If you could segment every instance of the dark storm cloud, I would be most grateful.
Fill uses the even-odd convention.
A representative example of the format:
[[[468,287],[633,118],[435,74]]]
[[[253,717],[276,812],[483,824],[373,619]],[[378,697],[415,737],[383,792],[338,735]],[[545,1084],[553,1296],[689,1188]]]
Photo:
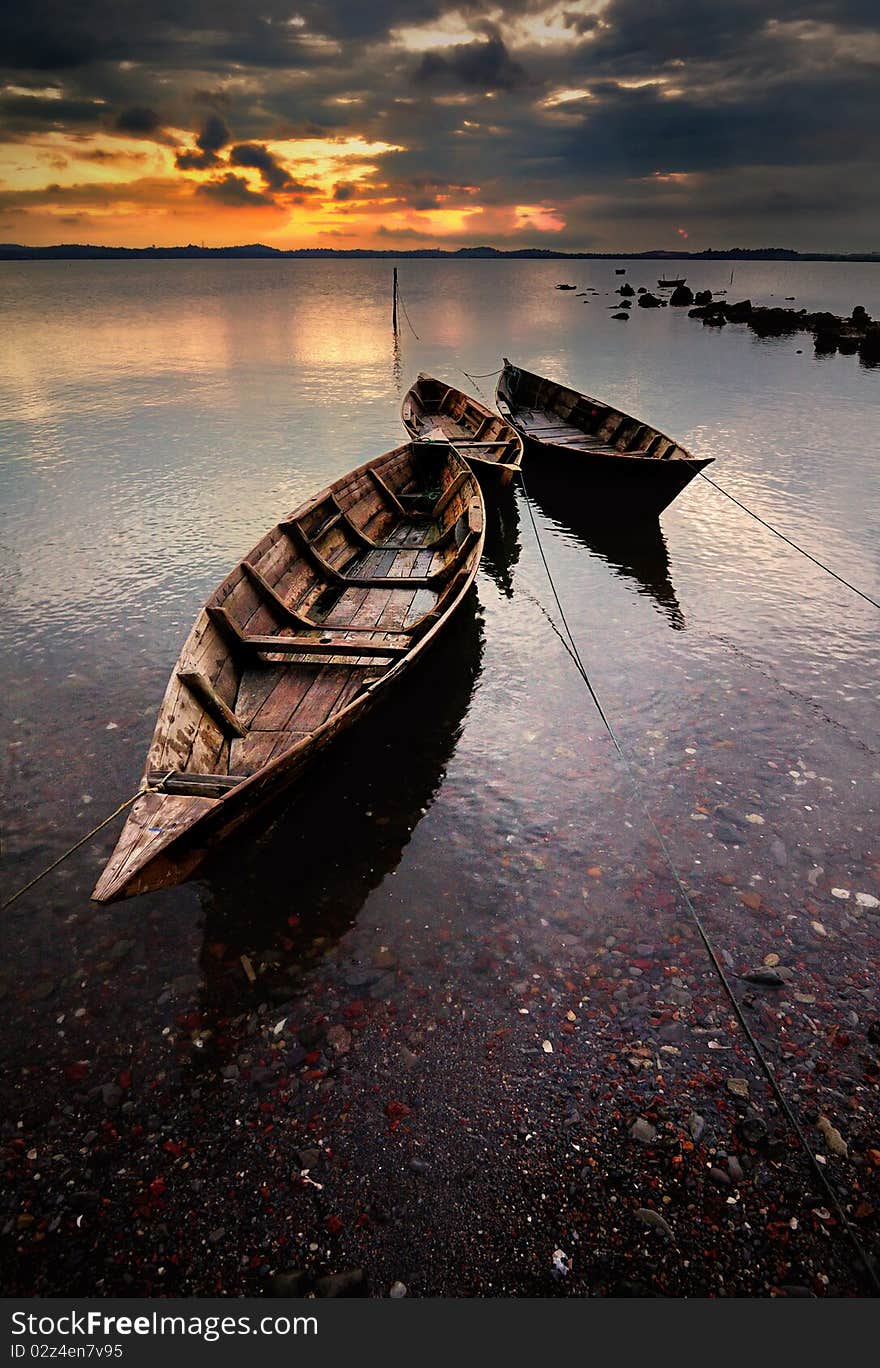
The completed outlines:
[[[26,132],[36,128],[50,128],[58,130],[71,128],[78,129],[89,125],[96,126],[105,113],[102,107],[91,100],[46,98],[32,95],[0,95],[0,136],[8,138],[11,133]]]
[[[212,153],[206,153],[189,150],[184,150],[177,153],[175,159],[175,164],[178,169],[186,171],[209,170],[221,164],[221,159]]]
[[[196,140],[198,148],[205,154],[216,154],[231,141],[231,133],[225,121],[219,115],[213,114],[208,119],[203,126]]]
[[[519,62],[512,59],[503,41],[496,36],[487,41],[458,45],[443,53],[429,52],[424,55],[413,76],[415,83],[454,89],[463,87],[484,90],[513,90],[527,83],[526,72]]]
[[[177,153],[176,160],[177,167],[182,170],[206,170],[221,165],[221,159],[217,154],[231,142],[231,134],[225,120],[216,114],[212,114],[203,125],[196,139],[196,150],[182,150]]]
[[[252,190],[244,178],[230,172],[217,179],[199,184],[196,188],[196,194],[213,199],[227,206],[236,207],[251,207],[275,204],[271,196]]]
[[[133,106],[119,113],[115,121],[115,128],[122,132],[135,136],[150,136],[160,131],[163,125],[160,115],[150,108],[145,106]]]
[[[288,188],[291,183],[290,176],[287,170],[269,150],[263,146],[255,144],[242,144],[233,147],[229,154],[229,163],[237,167],[255,169],[259,171],[267,189],[280,190]]]
[[[376,194],[379,185],[417,212],[466,199],[473,185],[483,205],[552,203],[569,219],[569,246],[589,239],[590,204],[600,198],[610,217],[642,214],[650,238],[652,203],[661,229],[673,204],[699,218],[711,202],[720,233],[754,238],[761,226],[761,205],[774,214],[793,202],[826,221],[840,208],[842,245],[869,245],[880,200],[873,167],[880,149],[880,60],[876,0],[732,0],[712,6],[701,0],[611,0],[595,14],[580,13],[573,0],[504,0],[492,7],[453,0],[306,0],[214,0],[208,9],[201,0],[34,0],[10,12],[0,56],[0,85],[33,86],[34,96],[7,95],[0,103],[1,137],[65,128],[74,134],[110,128],[162,141],[162,127],[123,125],[137,111],[161,111],[163,126],[196,134],[177,156],[179,170],[216,170],[209,196],[257,196],[242,177],[219,175],[229,165],[260,171],[266,197],[297,188],[265,143],[295,137],[359,136],[405,148],[379,157],[371,185],[352,182],[348,203]],[[440,32],[450,15],[463,39],[422,50],[402,47],[394,35],[421,25]],[[650,177],[656,169],[714,178],[712,194],[684,183],[671,200]],[[840,195],[840,167],[866,181],[875,212]],[[566,40],[555,45],[534,41],[541,13],[550,15]],[[38,90],[56,84],[63,98],[45,99]],[[553,104],[559,94],[578,90],[590,94]]]

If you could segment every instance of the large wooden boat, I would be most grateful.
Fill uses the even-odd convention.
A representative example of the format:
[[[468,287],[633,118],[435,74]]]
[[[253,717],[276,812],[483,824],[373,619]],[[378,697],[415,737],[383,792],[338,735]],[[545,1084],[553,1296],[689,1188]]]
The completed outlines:
[[[356,469],[296,509],[271,529],[208,599],[181,651],[161,706],[144,773],[147,788],[136,801],[92,896],[101,903],[174,884],[192,874],[210,847],[282,792],[337,734],[369,710],[429,646],[465,596],[475,576],[485,536],[482,494],[475,478],[450,445],[407,443]]]
[[[697,459],[667,435],[616,408],[516,366],[505,358],[495,397],[501,415],[520,433],[526,444],[527,468],[530,460],[554,463],[571,478],[589,485],[596,496],[612,497],[626,513],[659,514],[713,458]]]
[[[477,475],[496,484],[508,483],[518,471],[523,456],[523,442],[516,430],[485,406],[462,391],[421,373],[404,397],[401,414],[404,425],[414,439],[427,441],[438,440],[451,442]]]

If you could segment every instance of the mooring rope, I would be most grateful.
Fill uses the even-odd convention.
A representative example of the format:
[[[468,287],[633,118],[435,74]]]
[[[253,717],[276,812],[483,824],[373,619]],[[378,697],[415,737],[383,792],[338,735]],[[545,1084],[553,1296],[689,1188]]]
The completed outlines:
[[[524,478],[520,472],[523,494],[542,563],[571,648],[569,652],[625,769],[634,793],[656,838],[663,857],[704,946],[705,950],[753,1053],[812,1168],[847,1233],[853,1248],[864,1267],[875,1292],[880,1293],[880,1277],[851,1224],[842,1204],[812,1149],[799,1121],[781,1088],[774,1069],[746,1019],[726,972],[678,871],[667,844],[642,795],[634,769],[614,729],[585,667],[569,624],[547,559]]]
[[[397,289],[397,298],[405,318],[412,333],[416,340],[420,340],[419,336],[414,327],[409,317],[403,297],[398,282]]]
[[[486,373],[470,373],[464,370],[461,373],[467,376],[468,378],[476,380],[478,378],[491,378],[501,374],[503,368],[500,368],[494,371]]]
[[[771,524],[701,470],[696,470],[700,477],[739,508],[780,539],[875,608],[880,609],[880,603],[868,594],[860,589]],[[689,465],[696,467],[694,462],[687,461]]]
[[[141,787],[61,855],[47,866],[0,905],[0,912],[5,910],[87,843],[105,827],[135,802],[138,798],[147,793],[162,791],[164,783],[174,771],[170,769],[156,785],[145,784]]]

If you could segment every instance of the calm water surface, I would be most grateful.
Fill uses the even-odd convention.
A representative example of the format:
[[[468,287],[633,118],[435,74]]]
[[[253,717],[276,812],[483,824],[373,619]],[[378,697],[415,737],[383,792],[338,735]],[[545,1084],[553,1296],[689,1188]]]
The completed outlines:
[[[880,482],[875,433],[880,372],[843,357],[814,358],[808,334],[762,341],[743,328],[705,329],[682,310],[635,310],[626,326],[612,321],[613,263],[401,262],[401,285],[411,324],[393,346],[386,262],[10,263],[0,267],[0,453],[6,887],[17,887],[136,788],[162,689],[191,621],[214,584],[278,517],[342,472],[403,440],[398,408],[409,379],[422,369],[473,390],[464,374],[496,371],[502,355],[621,406],[717,460],[709,474],[873,597],[880,597]],[[511,1116],[570,1047],[558,1034],[564,1006],[593,1018],[587,1055],[607,1055],[619,1016],[629,1043],[646,1035],[633,955],[646,966],[686,940],[685,915],[621,766],[547,616],[555,612],[522,492],[489,510],[487,552],[469,608],[399,700],[338,746],[309,793],[220,855],[195,884],[101,910],[87,896],[114,837],[108,831],[4,916],[5,1116],[42,1153],[45,1133],[91,1134],[99,1090],[118,1077],[136,1136],[161,1133],[150,1099],[160,1085],[181,1126],[212,1133],[212,1179],[246,1163],[228,1126],[227,1098],[243,1108],[250,1063],[240,1037],[282,1002],[285,1022],[342,1012],[362,998],[388,1009],[421,1068],[421,1118],[434,1147],[450,1115]],[[774,953],[794,968],[802,998],[760,1022],[804,1116],[816,1103],[817,1043],[842,1034],[834,1069],[851,1074],[855,1110],[876,1133],[876,1093],[859,1064],[876,999],[878,634],[876,612],[696,480],[653,529],[598,526],[586,499],[529,476],[531,506],[574,636],[680,870],[736,974]],[[114,1213],[136,1179],[93,1175],[88,1141],[36,1180],[24,1159],[6,1227],[14,1285],[66,1291],[95,1256],[120,1269],[118,1227],[90,1215],[91,1233],[61,1252],[50,1193],[99,1188]],[[857,302],[880,314],[880,273],[869,265],[737,263],[729,297],[849,312]],[[413,1283],[420,1291],[542,1290],[505,1266],[506,1230],[474,1243],[453,1224],[442,1233],[451,1263]],[[339,1143],[351,1173],[375,1177],[385,1142],[368,1120],[384,1057],[366,1029],[346,1054],[352,1128]],[[228,1290],[306,1254],[309,1223],[270,1211],[222,1267]],[[723,1000],[694,947],[672,1013],[698,1030],[726,1030]],[[473,1029],[517,1051],[523,1080],[504,1087],[469,1043]],[[172,1186],[180,1221],[205,1208],[205,1229],[221,1228],[230,1190],[196,1199],[179,1172]],[[135,1290],[169,1286],[160,1240],[132,1274]],[[692,288],[728,286],[730,264],[687,264]],[[194,1254],[171,1286],[196,1292],[215,1286]],[[401,1247],[385,1239],[376,1276],[400,1276]],[[662,263],[628,263],[626,280],[653,287]],[[546,1269],[555,1241],[575,1238],[561,1214],[548,1219]],[[599,288],[587,301],[552,289],[557,279]],[[694,1106],[693,1082],[667,1076],[667,1092]],[[130,1286],[105,1269],[107,1291]],[[669,1290],[720,1290],[686,1280]]]

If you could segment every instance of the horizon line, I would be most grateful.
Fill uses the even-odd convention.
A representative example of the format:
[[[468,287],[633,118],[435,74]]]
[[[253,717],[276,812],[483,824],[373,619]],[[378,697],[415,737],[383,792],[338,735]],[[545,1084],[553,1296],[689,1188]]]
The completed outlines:
[[[880,260],[880,251],[844,252],[818,251],[808,252],[782,247],[736,247],[691,251],[682,248],[616,252],[604,251],[572,251],[542,247],[499,248],[488,245],[470,247],[352,248],[315,247],[280,248],[261,243],[238,244],[210,247],[192,243],[167,246],[134,247],[80,243],[34,245],[0,242],[0,260],[57,259],[133,257],[159,258],[178,257],[267,257],[273,259],[297,258],[448,259],[637,260],[792,260],[872,262]]]

